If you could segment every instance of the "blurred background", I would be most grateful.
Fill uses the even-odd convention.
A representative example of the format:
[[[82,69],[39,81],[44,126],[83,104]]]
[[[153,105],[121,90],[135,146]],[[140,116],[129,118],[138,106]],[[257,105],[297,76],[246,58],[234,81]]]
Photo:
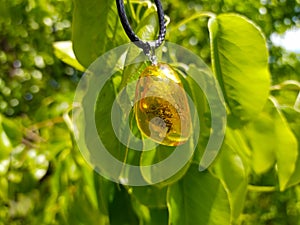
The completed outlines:
[[[70,129],[70,110],[75,89],[82,73],[60,61],[55,55],[53,45],[57,41],[70,40],[72,31],[72,16],[73,4],[71,0],[0,0],[0,225],[39,224],[97,224],[101,215],[95,206],[94,192],[97,186],[95,180],[96,174],[87,166],[75,144]],[[165,12],[171,19],[170,23],[176,28],[176,34],[168,33],[167,40],[177,43],[193,51],[210,64],[210,53],[207,26],[207,19],[199,19],[195,22],[189,22],[190,16],[203,11],[211,11],[218,14],[224,12],[237,12],[249,18],[261,28],[267,39],[270,54],[269,65],[272,76],[273,91],[276,92],[276,85],[287,80],[294,80],[300,82],[300,0],[294,0],[200,0],[191,1],[175,0],[162,0]],[[299,224],[300,218],[300,186],[295,186],[282,193],[271,189],[257,191],[250,189],[243,214],[238,224],[274,225]],[[288,99],[289,92],[281,93],[282,103]]]

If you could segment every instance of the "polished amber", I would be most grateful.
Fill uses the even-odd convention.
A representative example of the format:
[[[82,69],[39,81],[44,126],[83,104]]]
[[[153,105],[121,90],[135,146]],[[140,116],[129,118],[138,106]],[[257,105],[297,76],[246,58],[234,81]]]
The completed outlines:
[[[154,141],[161,144],[169,146],[176,146],[185,143],[188,139],[191,133],[191,120],[189,107],[187,97],[177,73],[168,65],[163,63],[158,63],[160,64],[148,66],[141,74],[136,87],[136,92],[135,96],[136,100],[134,107],[136,119],[139,128],[142,133]]]

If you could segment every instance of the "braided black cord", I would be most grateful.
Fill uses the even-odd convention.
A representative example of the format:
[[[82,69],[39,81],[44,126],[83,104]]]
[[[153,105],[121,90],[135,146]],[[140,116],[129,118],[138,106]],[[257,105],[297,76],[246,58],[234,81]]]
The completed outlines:
[[[142,48],[145,53],[145,54],[149,54],[150,50],[151,52],[151,47],[149,43],[144,41],[140,40],[138,36],[135,34],[130,25],[125,11],[124,4],[123,0],[116,0],[117,7],[119,16],[121,20],[122,25],[126,33],[130,40],[136,44],[139,48]],[[155,49],[161,45],[165,38],[166,32],[166,28],[164,20],[164,13],[160,0],[154,0],[157,9],[159,24],[159,35],[157,40],[155,40],[154,45]]]

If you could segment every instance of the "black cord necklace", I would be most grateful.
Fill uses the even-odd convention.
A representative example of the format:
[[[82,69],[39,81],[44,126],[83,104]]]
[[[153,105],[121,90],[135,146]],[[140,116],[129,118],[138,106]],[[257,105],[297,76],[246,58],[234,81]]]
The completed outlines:
[[[123,27],[127,35],[132,42],[144,51],[145,54],[150,56],[152,54],[151,51],[154,51],[153,50],[161,45],[165,38],[166,32],[166,27],[164,19],[164,13],[160,0],[154,0],[155,4],[157,8],[158,17],[159,25],[159,34],[157,39],[153,42],[149,42],[141,40],[135,33],[132,29],[130,25],[125,11],[124,4],[123,0],[116,0],[117,7],[119,16]]]

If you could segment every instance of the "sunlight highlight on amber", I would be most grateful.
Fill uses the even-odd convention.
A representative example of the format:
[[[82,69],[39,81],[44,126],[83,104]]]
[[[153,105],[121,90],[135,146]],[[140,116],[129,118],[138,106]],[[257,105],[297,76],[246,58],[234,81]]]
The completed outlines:
[[[149,65],[141,74],[136,87],[136,95],[135,93],[136,102],[134,106],[135,114],[138,126],[141,132],[149,138],[158,143],[169,146],[176,146],[184,143],[189,139],[191,132],[191,117],[187,97],[178,74],[168,65],[160,62],[158,65]]]

